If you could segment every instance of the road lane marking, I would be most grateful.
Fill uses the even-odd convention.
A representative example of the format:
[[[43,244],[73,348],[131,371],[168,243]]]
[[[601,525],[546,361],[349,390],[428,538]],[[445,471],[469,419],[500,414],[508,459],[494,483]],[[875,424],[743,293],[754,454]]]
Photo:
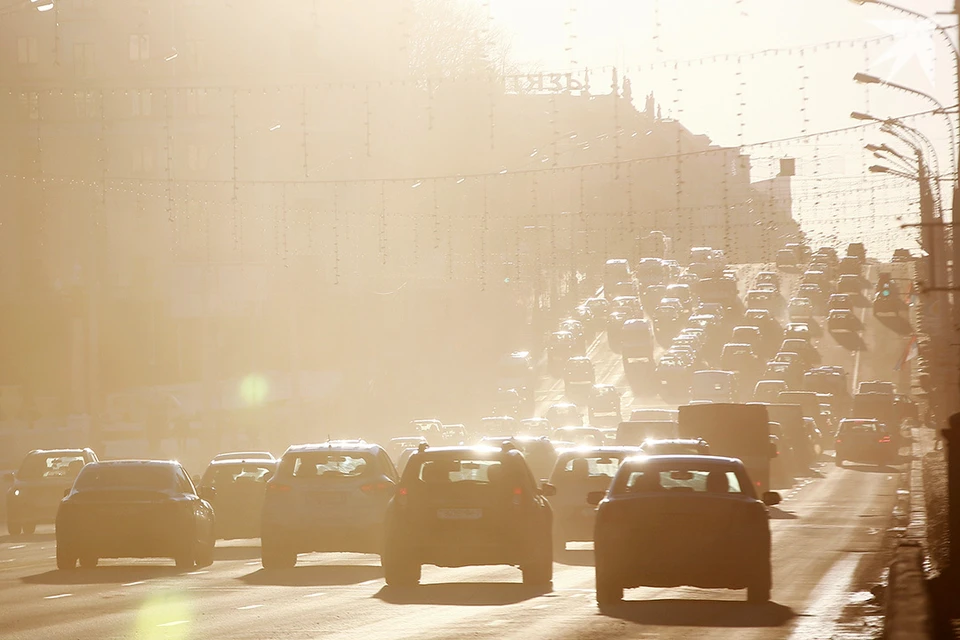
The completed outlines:
[[[141,584],[145,584],[145,580],[139,580],[141,581],[136,581],[128,583],[125,583],[121,585],[125,587],[141,585]]]
[[[262,607],[264,605],[260,604],[254,604],[252,605],[248,605],[240,607],[236,609],[242,611],[245,610],[250,610]]]
[[[208,573],[208,571],[206,570],[199,570],[197,571],[189,572],[184,575],[200,575]]]
[[[67,593],[63,593],[65,594],[59,594],[47,596],[44,597],[44,599],[58,599],[72,596],[74,594]]]
[[[319,593],[314,593],[305,595],[302,597],[306,598],[310,598],[319,597],[325,595],[325,593],[323,592],[317,592]]]
[[[860,557],[852,554],[844,556],[830,568],[811,593],[818,594],[805,610],[790,636],[790,640],[809,640],[813,638],[833,638],[837,621],[847,600],[854,573],[860,561]]]
[[[11,550],[24,548],[27,545],[23,544],[17,544],[19,545],[14,545],[7,548]]]
[[[189,623],[187,620],[175,620],[177,621],[172,621],[164,623],[158,624],[157,627],[171,627]]]
[[[365,586],[369,585],[376,584],[382,581],[382,579],[373,579],[371,580],[365,581],[358,584],[358,586]]]

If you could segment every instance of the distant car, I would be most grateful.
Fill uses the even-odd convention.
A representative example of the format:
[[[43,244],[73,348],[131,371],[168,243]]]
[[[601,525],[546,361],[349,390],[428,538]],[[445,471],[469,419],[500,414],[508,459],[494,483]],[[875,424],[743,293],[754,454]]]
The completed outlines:
[[[428,441],[422,436],[404,436],[392,438],[387,445],[387,450],[391,457],[395,460],[399,458],[403,451],[409,448],[416,448]]]
[[[84,466],[99,460],[90,448],[75,449],[34,450],[27,454],[16,472],[8,475],[7,479],[11,484],[6,494],[6,525],[9,535],[33,534],[37,524],[53,522],[65,490],[69,489]]]
[[[298,553],[315,551],[377,553],[382,551],[382,535],[387,504],[395,489],[398,477],[395,465],[381,446],[360,441],[344,442],[332,441],[327,443],[291,446],[282,456],[276,473],[268,482],[261,523],[261,557],[263,568],[268,570],[295,567]]]
[[[624,589],[640,586],[671,587],[686,585],[705,588],[747,589],[747,601],[763,603],[769,600],[772,584],[770,519],[765,506],[779,504],[779,494],[765,492],[762,502],[757,499],[753,484],[740,460],[708,456],[634,457],[623,462],[607,492],[592,492],[588,497],[589,503],[598,504],[594,541],[597,602],[601,609],[618,604],[622,600]]]
[[[776,402],[780,393],[788,390],[787,383],[783,380],[778,379],[776,380],[759,380],[755,386],[753,400],[756,402]]]
[[[847,256],[839,261],[837,269],[841,277],[845,276],[854,276],[858,278],[862,276],[862,267],[863,263],[861,259],[853,256]]]
[[[846,254],[857,259],[861,263],[866,263],[866,252],[864,243],[860,242],[849,243]]]
[[[776,264],[778,268],[797,267],[797,257],[794,251],[787,249],[780,249],[776,255]]]
[[[520,421],[519,430],[519,435],[539,436],[544,436],[549,437],[553,431],[550,421],[544,418],[528,418]]]
[[[416,419],[409,422],[410,432],[415,435],[421,435],[429,442],[433,443],[442,440],[442,435],[443,425],[441,421],[436,419]]]
[[[583,423],[582,415],[577,405],[570,403],[557,403],[550,406],[545,413],[543,417],[548,420],[555,429],[568,426],[581,426]]]
[[[825,308],[828,295],[820,285],[815,283],[800,284],[796,296],[810,300],[819,316],[825,312]]]
[[[710,455],[709,444],[701,438],[697,439],[669,438],[671,439],[647,439],[640,445],[640,451],[643,455],[650,456],[673,455]]]
[[[872,307],[872,312],[874,316],[893,316],[898,315],[902,309],[902,305],[899,297],[892,295],[889,289],[883,289],[875,294]]]
[[[879,464],[886,464],[892,462],[897,453],[890,434],[884,425],[876,420],[866,419],[842,419],[835,437],[835,465],[842,466],[845,461]]]
[[[805,322],[792,322],[785,325],[783,337],[785,339],[798,339],[809,340],[811,336],[810,325]]]
[[[621,419],[622,415],[621,402],[621,393],[612,385],[600,384],[592,387],[588,401],[589,416],[592,423],[596,418],[610,417],[614,418],[618,423]]]
[[[481,446],[501,447],[508,444],[514,447],[522,453],[535,478],[546,479],[552,471],[557,459],[557,449],[554,443],[548,436],[532,436],[518,435],[504,437],[486,436],[477,444]]]
[[[178,568],[212,565],[215,542],[214,510],[207,500],[200,496],[187,473],[177,461],[122,460],[90,463],[83,467],[69,492],[60,503],[56,518],[56,557],[58,570],[73,570],[79,561],[82,568],[95,567],[100,558],[173,558]]]
[[[587,495],[593,491],[605,491],[609,486],[621,462],[626,458],[638,454],[638,449],[633,447],[599,446],[563,450],[559,454],[556,464],[550,476],[550,484],[556,487],[556,495],[549,500],[554,512],[553,542],[556,552],[564,551],[568,541],[592,541],[596,510],[586,503]]]
[[[511,416],[489,416],[481,419],[478,433],[474,434],[481,436],[490,435],[513,434],[518,432],[520,428],[520,422],[515,418]]]
[[[590,359],[583,356],[579,356],[568,359],[564,372],[564,392],[568,399],[575,402],[582,402],[587,399],[590,390],[596,382],[596,376],[594,366]]]
[[[709,370],[695,371],[692,377],[690,395],[691,402],[735,403],[739,401],[738,379],[737,374],[731,371]]]
[[[837,289],[837,293],[859,296],[862,291],[862,282],[859,275],[851,275],[841,275],[838,280]]]
[[[753,326],[738,326],[733,329],[730,340],[731,343],[749,344],[754,353],[759,353],[762,349],[764,336],[763,336],[759,327]]]
[[[211,461],[199,482],[199,490],[209,495],[208,501],[215,510],[215,534],[217,539],[232,539],[255,538],[260,536],[261,513],[264,500],[267,482],[277,470],[277,460],[229,460]]]
[[[909,262],[914,259],[909,250],[901,248],[895,250],[892,258],[892,262],[897,263]]]
[[[568,426],[556,429],[553,434],[552,439],[560,441],[564,441],[571,442],[578,445],[591,446],[600,446],[606,441],[603,433],[599,428],[587,426]]]
[[[859,332],[861,328],[861,324],[859,320],[851,309],[835,309],[829,312],[827,320],[827,327],[830,332],[837,333],[854,333]]]
[[[456,445],[465,444],[468,437],[465,425],[461,424],[444,424],[442,428],[442,439],[445,445]]]
[[[829,312],[836,309],[853,309],[853,301],[850,294],[841,293],[831,294],[828,300],[827,308]]]
[[[789,301],[788,308],[788,312],[791,322],[808,322],[813,320],[815,315],[814,305],[808,298],[793,298]]]
[[[419,582],[423,563],[449,567],[508,564],[521,567],[524,584],[546,586],[553,581],[552,509],[544,498],[554,494],[555,489],[549,484],[538,487],[522,454],[510,446],[498,447],[474,447],[426,448],[412,456],[389,506],[382,563],[386,584],[391,587],[412,587]]]
[[[774,271],[764,271],[757,274],[755,281],[755,284],[772,284],[776,290],[779,290],[781,282],[779,274]]]
[[[744,313],[744,319],[743,324],[758,327],[763,336],[774,336],[779,335],[782,331],[782,327],[778,321],[773,316],[769,310],[765,309],[752,309],[748,308]]]
[[[785,338],[781,344],[780,351],[798,353],[808,368],[820,365],[822,357],[817,349],[809,339],[801,338]]]

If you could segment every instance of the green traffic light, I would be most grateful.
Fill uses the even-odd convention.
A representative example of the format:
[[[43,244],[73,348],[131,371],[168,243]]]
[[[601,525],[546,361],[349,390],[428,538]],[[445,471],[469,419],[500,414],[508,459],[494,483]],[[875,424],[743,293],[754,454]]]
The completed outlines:
[[[889,296],[890,294],[890,290],[886,288],[882,291],[882,295],[885,297]]]

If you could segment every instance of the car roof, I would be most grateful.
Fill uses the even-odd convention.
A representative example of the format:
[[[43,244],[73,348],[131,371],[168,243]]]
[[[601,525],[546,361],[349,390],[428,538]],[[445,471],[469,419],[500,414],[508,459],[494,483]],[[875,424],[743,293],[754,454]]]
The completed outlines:
[[[94,465],[99,466],[135,466],[142,467],[146,466],[161,467],[182,467],[181,462],[174,460],[157,460],[135,459],[125,459],[123,460],[111,460],[92,463],[88,466]]]
[[[739,459],[726,457],[705,455],[677,455],[651,456],[640,455],[629,459],[624,463],[633,462],[655,464],[677,463],[682,464],[693,464],[712,465],[720,467],[742,467],[743,465]]]
[[[362,441],[349,441],[342,440],[319,443],[292,445],[289,447],[284,455],[295,453],[313,452],[334,451],[345,451],[360,452],[374,454],[378,453],[382,448],[377,444],[372,444]]]
[[[277,466],[278,462],[276,459],[256,458],[251,459],[243,458],[231,458],[229,459],[213,460],[209,463],[211,467],[257,464]]]
[[[84,455],[92,450],[85,448],[78,448],[74,449],[38,449],[30,451],[27,455]]]
[[[558,455],[565,457],[588,456],[593,454],[620,453],[631,455],[635,455],[639,453],[639,448],[635,446],[612,445],[614,446],[579,446],[565,447],[558,450]]]
[[[703,444],[707,444],[703,438],[649,438],[644,441],[644,444],[690,444],[694,445]]]
[[[241,458],[250,458],[248,459],[258,458],[268,460],[276,459],[275,458],[272,453],[264,451],[237,451],[233,452],[225,452],[215,455],[213,459],[214,461]]]

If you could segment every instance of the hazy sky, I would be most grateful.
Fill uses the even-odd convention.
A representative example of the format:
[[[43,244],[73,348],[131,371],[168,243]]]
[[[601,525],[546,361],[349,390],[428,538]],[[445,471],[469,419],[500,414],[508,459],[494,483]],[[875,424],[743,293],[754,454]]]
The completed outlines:
[[[665,114],[680,118],[693,132],[706,133],[718,144],[743,145],[753,159],[755,178],[769,176],[779,156],[798,156],[798,214],[809,219],[830,219],[839,211],[855,210],[849,215],[852,225],[867,203],[884,218],[884,231],[877,231],[877,219],[863,220],[879,238],[896,225],[892,217],[915,205],[915,185],[864,172],[867,165],[879,162],[861,149],[864,142],[893,142],[890,137],[875,131],[859,131],[795,143],[749,146],[754,143],[851,126],[850,112],[856,110],[887,118],[931,109],[931,103],[886,87],[856,85],[851,77],[863,70],[935,96],[948,106],[955,104],[952,55],[941,38],[919,22],[877,6],[861,6],[845,0],[473,0],[511,35],[513,60],[546,70],[616,66],[631,78],[636,100],[652,89]],[[948,128],[944,117],[926,116],[909,121],[937,143],[941,172],[948,173],[950,162]],[[928,14],[952,9],[949,0],[910,0],[910,8]],[[955,34],[953,16],[938,17]],[[843,42],[799,51],[786,48]],[[601,82],[594,73],[592,84],[610,85],[607,74]],[[697,60],[719,54],[718,60]],[[866,41],[887,36],[886,42]],[[769,49],[780,52],[751,55]]]

